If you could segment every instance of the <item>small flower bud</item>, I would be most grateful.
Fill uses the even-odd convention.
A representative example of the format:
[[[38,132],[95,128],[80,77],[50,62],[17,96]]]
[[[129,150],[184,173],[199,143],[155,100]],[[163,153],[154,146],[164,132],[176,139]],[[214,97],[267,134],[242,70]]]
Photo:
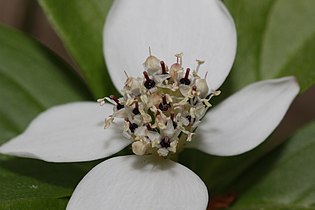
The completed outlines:
[[[147,144],[144,144],[144,143],[140,141],[135,141],[137,142],[132,143],[132,151],[137,155],[144,155],[146,152],[147,148]]]
[[[161,66],[160,62],[161,62],[159,59],[154,56],[150,55],[145,61],[143,65],[144,65],[146,71],[151,75],[152,75],[160,71],[161,71]]]
[[[170,67],[170,73],[171,79],[172,77],[175,81],[176,79],[181,72],[182,74],[182,67],[179,65],[181,64],[175,63]]]
[[[135,78],[131,77],[128,77],[125,83],[125,88],[124,86],[125,90],[126,90],[136,95],[140,94],[140,85],[141,87],[140,83],[141,84],[139,80]]]
[[[198,91],[200,92],[200,96],[201,98],[205,98],[207,95],[209,91],[209,89],[207,83],[205,79],[197,79],[195,84],[197,88],[197,92]]]

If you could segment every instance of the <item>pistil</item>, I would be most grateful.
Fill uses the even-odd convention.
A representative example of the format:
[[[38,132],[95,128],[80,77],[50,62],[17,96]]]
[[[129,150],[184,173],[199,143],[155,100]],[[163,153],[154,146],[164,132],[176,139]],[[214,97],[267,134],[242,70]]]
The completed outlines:
[[[162,74],[167,74],[166,67],[164,61],[162,61],[160,62],[162,70]]]
[[[180,83],[186,85],[190,85],[191,82],[188,77],[189,77],[190,69],[191,68],[187,68],[186,71],[184,78],[180,79]]]

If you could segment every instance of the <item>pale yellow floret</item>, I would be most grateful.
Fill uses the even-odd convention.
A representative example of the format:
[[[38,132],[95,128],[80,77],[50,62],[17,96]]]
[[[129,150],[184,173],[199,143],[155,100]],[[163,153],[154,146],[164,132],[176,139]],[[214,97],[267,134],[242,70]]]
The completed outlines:
[[[148,148],[148,144],[144,143],[141,141],[137,141],[133,143],[132,144],[132,151],[137,155],[142,155],[146,154],[147,148]]]
[[[205,61],[197,60],[197,66],[195,71],[185,70],[182,66],[182,53],[176,54],[176,62],[169,68],[165,63],[154,56],[150,55],[143,64],[146,72],[143,72],[143,77],[134,78],[126,75],[127,79],[124,87],[122,91],[123,97],[118,99],[113,96],[101,98],[97,100],[102,106],[106,100],[114,105],[113,114],[105,120],[105,128],[115,123],[113,118],[121,118],[125,120],[122,125],[122,132],[125,137],[133,141],[132,146],[132,151],[137,155],[145,155],[150,154],[168,157],[181,150],[185,143],[193,140],[194,132],[211,105],[209,101],[212,97],[220,94],[220,91],[209,91],[208,85],[205,79],[202,79],[198,73],[200,66]]]

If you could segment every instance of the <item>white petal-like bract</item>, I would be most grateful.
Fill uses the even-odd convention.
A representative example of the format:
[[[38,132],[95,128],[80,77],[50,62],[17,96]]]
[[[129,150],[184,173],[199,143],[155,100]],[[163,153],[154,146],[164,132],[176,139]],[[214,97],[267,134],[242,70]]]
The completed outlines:
[[[185,210],[204,210],[207,208],[208,198],[207,188],[199,177],[187,168],[173,161],[153,156],[138,156],[133,155],[129,156],[123,156],[112,158],[101,163],[94,168],[84,177],[75,190],[67,206],[67,210],[85,210],[89,209],[98,210]]]
[[[186,145],[196,148],[210,154],[222,156],[227,156],[240,154],[252,149],[258,145],[267,138],[280,122],[285,114],[291,103],[299,91],[299,86],[294,77],[286,77],[284,78],[267,80],[254,83],[244,88],[228,98],[216,107],[210,110],[205,116],[197,130],[194,143]]]
[[[188,67],[194,69],[196,66],[196,59],[204,60],[206,62],[201,67],[200,74],[204,75],[208,71],[207,82],[210,90],[216,89],[222,84],[229,72],[235,57],[236,47],[236,32],[233,20],[225,7],[220,0],[115,0],[107,18],[104,30],[103,39],[104,52],[110,75],[117,89],[120,91],[124,84],[122,77],[124,70],[131,76],[138,76],[142,73],[144,69],[142,65],[145,59],[149,54],[149,46],[153,55],[169,64],[175,63],[176,60],[174,54],[184,52],[183,61],[183,67]]]
[[[1,146],[0,153],[23,157],[27,157],[39,159],[51,162],[65,162],[88,161],[103,158],[111,155],[119,151],[132,142],[123,138],[122,131],[118,131],[113,128],[103,129],[104,123],[104,118],[108,116],[112,111],[113,106],[109,104],[105,104],[101,107],[95,102],[77,102],[58,106],[51,108],[44,112],[34,119],[25,132]]]

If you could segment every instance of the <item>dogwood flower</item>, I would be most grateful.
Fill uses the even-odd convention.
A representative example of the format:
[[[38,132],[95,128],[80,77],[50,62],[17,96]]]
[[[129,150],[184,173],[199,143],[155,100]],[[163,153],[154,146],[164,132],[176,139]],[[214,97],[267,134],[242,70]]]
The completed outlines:
[[[272,132],[282,119],[292,101],[299,92],[299,87],[293,76],[257,82],[242,89],[215,107],[211,108],[210,98],[219,94],[218,89],[230,71],[235,56],[236,46],[236,35],[234,23],[230,15],[220,0],[115,0],[107,19],[104,32],[104,52],[111,77],[116,87],[122,90],[122,97],[111,96],[99,100],[101,108],[94,102],[79,102],[56,106],[44,112],[34,119],[25,132],[0,147],[0,153],[24,157],[29,157],[51,162],[71,162],[95,160],[113,155],[130,144],[135,155],[123,156],[111,158],[99,164],[86,175],[76,188],[66,209],[188,209],[206,209],[208,201],[208,191],[201,179],[186,167],[169,159],[185,147],[196,148],[204,152],[215,155],[226,156],[241,154],[257,146]],[[150,53],[148,58],[143,62],[149,46],[154,50],[154,56]],[[172,55],[177,52],[185,52],[185,57],[181,54],[176,54],[175,61]],[[106,118],[104,131],[103,117]],[[105,103],[106,99],[113,104]],[[197,60],[196,66],[196,57],[205,61]]]

